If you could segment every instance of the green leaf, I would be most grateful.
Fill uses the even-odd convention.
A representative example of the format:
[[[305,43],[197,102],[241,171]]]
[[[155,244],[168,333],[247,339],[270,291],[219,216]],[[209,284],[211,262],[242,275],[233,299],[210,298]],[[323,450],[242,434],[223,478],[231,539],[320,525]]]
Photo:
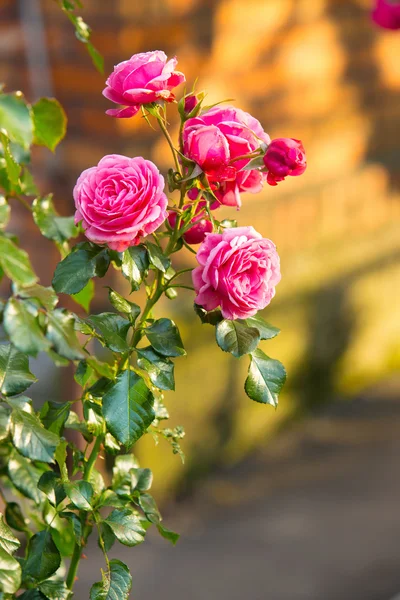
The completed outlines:
[[[41,500],[43,499],[43,495],[37,487],[39,480],[44,470],[36,467],[29,461],[14,451],[8,463],[8,471],[11,482],[20,493],[34,501],[36,504],[40,504]]]
[[[158,532],[159,530],[160,535],[169,541],[175,546],[178,541],[180,537],[180,535],[179,534],[167,529],[160,524],[157,525]]]
[[[68,443],[65,439],[61,439],[57,447],[55,454],[55,459],[60,471],[63,481],[68,480],[68,470],[66,464]]]
[[[2,404],[0,404],[0,442],[2,442],[8,438],[10,425],[10,412],[8,408]]]
[[[260,316],[256,316],[245,319],[245,323],[251,328],[255,328],[259,331],[261,340],[266,340],[271,339],[275,337],[280,333],[280,329],[277,328],[271,325],[267,322]]]
[[[21,582],[21,567],[18,561],[4,550],[0,548],[0,590],[11,595],[19,590]]]
[[[122,275],[131,283],[131,291],[137,291],[139,288],[149,268],[149,258],[147,250],[145,246],[140,245],[138,246],[130,247],[123,253],[122,266]]]
[[[71,298],[78,304],[83,307],[86,312],[89,313],[90,307],[91,302],[94,296],[95,288],[94,281],[91,279],[83,289],[77,294],[71,295]]]
[[[18,531],[23,532],[27,530],[27,526],[23,515],[20,506],[15,502],[8,502],[6,506],[5,517],[6,521],[10,527]]]
[[[108,347],[115,352],[123,353],[129,351],[129,346],[126,340],[127,334],[131,326],[131,322],[117,314],[107,312],[96,315],[92,315],[85,321],[92,325],[93,325],[101,335],[107,347]]]
[[[111,528],[104,522],[102,523],[101,524],[101,534],[106,552],[107,552],[107,554],[114,544],[116,539],[116,537],[113,532]]]
[[[26,560],[23,569],[24,576],[29,576],[38,581],[49,578],[54,573],[58,570],[61,562],[61,556],[53,540],[49,530],[44,530],[34,535],[29,541]]]
[[[87,42],[86,46],[93,63],[97,70],[102,74],[104,74],[104,59],[102,55],[96,49],[91,42]]]
[[[151,488],[153,480],[153,475],[151,470],[146,468],[147,469],[137,468],[132,468],[130,471],[131,480],[130,483],[132,491],[138,490],[136,491],[143,492],[147,491]]]
[[[248,376],[245,383],[245,389],[246,393],[252,400],[266,404],[270,404],[275,407],[278,405],[278,396],[286,380],[286,372],[283,366],[279,361],[269,358],[262,350],[258,349],[252,353]]]
[[[247,326],[239,321],[224,320],[216,325],[216,339],[219,346],[224,352],[229,352],[237,358],[250,353],[257,348],[257,346],[260,340],[260,334],[257,328]]]
[[[133,473],[138,469],[138,462],[132,454],[128,454],[126,455],[121,455],[117,456],[113,467],[112,488],[119,496],[129,498],[133,490],[132,487],[132,483],[133,477],[136,485],[137,478]]]
[[[60,309],[57,309],[47,314],[48,323],[46,335],[47,339],[52,343],[56,352],[62,356],[71,360],[78,360],[84,357],[83,353],[75,332],[75,321],[73,316]]]
[[[40,197],[35,199],[32,204],[32,211],[34,220],[43,236],[61,244],[78,235],[78,230],[74,223],[74,217],[65,217],[59,216],[55,209],[52,197],[52,193],[44,197]]]
[[[7,225],[8,224],[11,212],[9,204],[7,202],[5,197],[0,193],[0,229],[4,229]]]
[[[102,574],[102,582],[96,583],[92,586],[90,593],[90,600],[128,600],[132,584],[132,579],[128,567],[123,563],[116,559],[110,560],[110,571]]]
[[[29,361],[27,356],[16,349],[10,344],[2,344],[0,347],[0,392],[6,396],[11,396],[19,394],[25,391],[33,383],[37,381],[36,377],[29,371]]]
[[[118,375],[115,381],[111,383],[106,393],[103,398],[103,414],[110,432],[114,437],[128,449],[143,435],[154,419],[155,415],[153,408],[154,397],[146,385],[143,379],[128,369]]]
[[[7,136],[4,132],[4,130],[0,130],[0,141],[2,145],[6,168],[9,181],[15,186],[18,184],[21,171],[21,167],[16,161],[11,151],[9,138]]]
[[[18,600],[48,600],[46,597],[40,590],[36,589],[30,589],[25,591],[22,595],[18,597]]]
[[[68,511],[63,511],[59,513],[59,517],[67,519],[70,524],[72,525],[74,534],[77,540],[81,540],[82,534],[82,526],[81,522],[79,518],[75,513]]]
[[[33,460],[49,463],[54,462],[54,453],[59,441],[58,436],[44,428],[37,416],[20,409],[14,408],[11,415],[11,430],[14,445],[22,455]]]
[[[164,356],[171,357],[181,356],[186,354],[178,329],[172,320],[166,318],[162,318],[155,321],[151,326],[146,328],[145,333],[150,343],[157,352]]]
[[[50,400],[50,401],[45,402],[41,410],[40,417],[43,424],[48,431],[52,432],[58,436],[61,436],[70,411],[70,402],[62,403],[58,403]]]
[[[60,103],[55,98],[40,98],[32,107],[34,130],[34,144],[45,146],[54,151],[59,142],[65,137],[67,121],[66,115]]]
[[[115,509],[111,513],[104,521],[112,530],[119,542],[130,547],[136,546],[144,541],[145,531],[141,525],[139,516],[128,509],[121,510]]]
[[[48,600],[68,600],[71,592],[63,581],[52,580],[48,580],[43,582],[38,585],[39,590],[43,593]]]
[[[66,496],[64,488],[62,483],[58,475],[52,471],[47,471],[43,473],[38,483],[38,487],[47,497],[49,501],[53,506],[57,506],[59,504],[64,500]]]
[[[88,356],[86,361],[93,370],[100,375],[109,379],[113,379],[115,375],[115,370],[112,365],[105,362],[100,361],[94,356]]]
[[[161,356],[150,346],[145,348],[137,349],[138,359],[138,366],[147,372],[153,385],[162,390],[175,390],[174,371],[174,365],[172,361],[167,358]]]
[[[128,315],[133,323],[135,322],[141,311],[138,305],[127,300],[111,288],[109,288],[109,298],[110,302],[114,307],[118,311]]]
[[[81,480],[65,484],[64,487],[67,495],[76,508],[81,510],[88,511],[92,510],[91,502],[93,497],[94,491],[92,485],[88,482]]]
[[[53,286],[57,293],[76,294],[79,292],[88,284],[89,280],[96,276],[103,277],[107,271],[109,266],[110,260],[107,249],[84,242],[76,245],[71,253],[57,265],[53,280]]]
[[[41,329],[36,315],[30,312],[28,304],[25,302],[14,298],[10,298],[6,306],[4,313],[4,328],[14,346],[23,353],[36,356],[38,352],[50,350],[50,343],[45,337]]]
[[[28,254],[16,246],[11,239],[8,238],[3,235],[0,235],[0,265],[9,279],[10,279],[22,287],[32,285],[37,281],[37,277],[33,271]]]
[[[145,515],[148,521],[154,524],[158,525],[161,521],[161,516],[158,509],[157,505],[153,497],[150,494],[144,493],[139,496],[139,504]]]
[[[18,143],[26,149],[32,144],[33,138],[33,126],[30,111],[21,93],[18,92],[14,94],[0,94],[0,119],[1,127],[5,129],[10,139],[14,142]]]
[[[15,295],[20,298],[27,299],[34,299],[38,300],[41,305],[45,308],[50,311],[54,309],[58,302],[58,298],[52,287],[44,287],[38,284],[33,285],[28,287],[20,288],[18,286],[14,286],[15,288]]]
[[[105,429],[104,419],[101,413],[101,406],[91,401],[85,400],[83,406],[84,416],[87,426],[88,430],[91,434],[95,436],[102,435]]]
[[[12,531],[5,521],[3,516],[4,515],[0,514],[0,548],[9,554],[13,554],[21,546],[20,542],[14,535]]]
[[[151,264],[164,273],[167,271],[171,264],[170,259],[164,255],[162,249],[153,243],[147,242],[146,246],[148,250],[148,254],[150,263]]]

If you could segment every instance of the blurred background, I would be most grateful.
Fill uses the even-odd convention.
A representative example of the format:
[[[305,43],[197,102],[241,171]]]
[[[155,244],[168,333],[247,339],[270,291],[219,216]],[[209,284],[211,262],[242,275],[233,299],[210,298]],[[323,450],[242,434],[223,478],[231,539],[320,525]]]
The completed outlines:
[[[193,312],[191,293],[183,290],[177,303],[166,300],[161,310],[172,313],[180,327],[189,356],[177,362],[177,393],[166,396],[172,425],[183,425],[187,434],[183,442],[185,466],[163,441],[157,447],[148,435],[136,448],[142,464],[155,473],[155,496],[164,509],[166,527],[178,529],[183,537],[174,550],[156,537],[134,551],[112,550],[133,568],[133,597],[139,600],[171,599],[270,600],[390,600],[400,589],[400,342],[400,33],[379,30],[370,20],[371,0],[85,0],[82,15],[93,29],[93,42],[105,58],[105,72],[135,53],[159,48],[177,58],[190,86],[198,77],[197,90],[207,89],[209,103],[229,98],[260,120],[271,137],[294,137],[303,140],[309,164],[306,174],[244,198],[241,212],[223,208],[219,214],[252,225],[276,243],[281,257],[283,279],[264,317],[283,331],[277,339],[264,343],[264,351],[285,363],[289,376],[278,410],[252,403],[242,391],[248,365],[221,352],[215,344],[212,327],[201,326]],[[73,213],[72,188],[80,172],[108,153],[146,156],[166,171],[171,161],[165,142],[139,117],[129,120],[111,119],[104,114],[110,103],[101,96],[105,78],[96,72],[82,45],[74,37],[72,28],[53,0],[0,0],[0,79],[9,91],[22,89],[31,102],[43,95],[55,96],[64,105],[69,121],[68,135],[55,154],[38,150],[33,164],[43,192],[54,191],[56,204],[63,214]],[[11,229],[19,233],[24,247],[34,252],[33,263],[47,286],[57,260],[51,242],[39,237],[18,206]],[[35,401],[64,399],[72,394],[69,371],[57,372],[42,358],[32,368],[48,380],[35,386]],[[76,598],[88,598],[88,589],[102,561],[93,547],[90,567],[84,563]],[[92,313],[108,310],[102,281]],[[193,263],[189,253],[181,258],[183,267]],[[178,126],[170,109],[172,132]]]

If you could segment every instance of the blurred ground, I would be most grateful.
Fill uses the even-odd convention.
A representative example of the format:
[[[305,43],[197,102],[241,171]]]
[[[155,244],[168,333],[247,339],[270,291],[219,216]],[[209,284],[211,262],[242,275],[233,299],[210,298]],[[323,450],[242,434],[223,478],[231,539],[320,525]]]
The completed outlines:
[[[161,597],[167,600],[295,600],[390,600],[400,589],[400,479],[398,466],[400,462],[400,376],[376,386],[351,402],[336,403],[317,415],[293,426],[275,438],[264,451],[237,467],[217,473],[198,491],[194,501],[170,509],[165,525],[181,532],[182,537],[173,551],[164,540],[151,536],[143,546],[130,550],[115,546],[110,555],[128,562],[133,575],[132,599],[139,600],[154,600]],[[103,562],[93,540],[88,559],[82,566],[82,577],[77,587],[76,598],[87,599],[89,587]]]

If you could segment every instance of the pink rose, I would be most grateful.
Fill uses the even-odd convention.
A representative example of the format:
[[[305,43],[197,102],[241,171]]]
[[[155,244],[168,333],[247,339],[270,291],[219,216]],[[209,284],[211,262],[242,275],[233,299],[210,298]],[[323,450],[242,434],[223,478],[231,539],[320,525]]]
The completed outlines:
[[[199,202],[195,211],[195,215],[192,219],[191,222],[195,223],[182,236],[186,243],[191,245],[200,244],[205,238],[207,233],[213,232],[213,227],[204,209],[206,202]],[[177,215],[175,212],[171,212],[168,217],[168,221],[171,227],[174,228],[177,219]],[[191,205],[187,205],[183,207],[186,209]]]
[[[270,138],[264,131],[260,123],[249,114],[232,106],[224,107],[216,106],[197,117],[188,119],[183,129],[184,152],[187,157],[197,163],[207,175],[210,184],[220,204],[239,207],[241,205],[240,192],[258,193],[262,188],[265,176],[257,169],[242,171],[243,167],[247,165],[250,159],[234,160],[240,157],[253,152],[259,148],[262,143],[269,144]],[[214,209],[219,203],[214,203]]]
[[[377,0],[375,9],[372,13],[372,18],[374,22],[378,25],[383,28],[395,30],[400,28],[400,2],[393,0]]]
[[[75,222],[81,221],[87,238],[97,244],[106,244],[112,249],[121,252],[130,246],[138,245],[142,238],[156,230],[167,218],[167,198],[164,192],[164,179],[153,163],[140,157],[130,158],[119,155],[108,155],[101,159],[98,165],[83,171],[78,179],[73,191],[76,209]]]
[[[170,102],[175,99],[174,95],[171,90],[186,80],[181,72],[174,70],[177,64],[176,58],[169,60],[163,51],[153,51],[134,55],[128,60],[118,64],[106,81],[106,87],[103,91],[103,95],[114,103],[122,105],[124,108],[112,109],[106,111],[108,115],[121,118],[133,117],[139,110],[141,105],[163,100]]]
[[[279,257],[272,241],[265,239],[252,227],[226,228],[222,234],[208,234],[197,252],[198,267],[193,270],[192,275],[194,287],[197,294],[195,303],[210,311],[220,306],[222,314],[226,319],[246,318],[254,315],[269,304],[275,294],[275,287],[281,279]]]
[[[288,176],[299,176],[305,172],[307,165],[305,151],[301,141],[295,139],[283,138],[279,138],[272,141],[269,146],[264,157],[264,163],[268,171],[267,182],[272,186],[276,186],[278,182],[282,181]]]

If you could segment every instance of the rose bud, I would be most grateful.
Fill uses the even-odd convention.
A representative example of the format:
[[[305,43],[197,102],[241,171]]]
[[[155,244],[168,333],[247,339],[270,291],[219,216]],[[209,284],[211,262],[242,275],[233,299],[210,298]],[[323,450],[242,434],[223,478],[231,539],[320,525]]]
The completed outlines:
[[[192,226],[183,234],[183,238],[186,243],[190,245],[199,244],[204,241],[206,234],[212,232],[213,228],[212,223],[206,218],[206,214],[204,210],[205,203],[201,201],[197,207],[195,216],[191,220],[191,222],[196,222],[196,224]],[[171,212],[168,217],[168,221],[171,227],[174,229],[177,218],[177,213]],[[190,205],[185,205],[184,209],[188,209]],[[180,228],[184,227],[183,221]]]
[[[268,170],[267,182],[272,186],[276,186],[278,182],[282,181],[288,176],[298,176],[304,173],[307,167],[305,151],[301,141],[289,138],[279,138],[272,141],[269,146],[263,159],[265,166]]]
[[[169,60],[163,51],[153,51],[134,55],[128,60],[116,65],[106,82],[106,87],[103,91],[103,95],[112,102],[122,105],[122,108],[112,109],[105,112],[109,115],[120,118],[128,118],[134,116],[139,110],[142,105],[151,103],[161,100],[172,102],[176,98],[171,91],[186,79],[183,73],[174,70],[177,64],[176,58]]]
[[[199,101],[195,94],[191,94],[193,95],[186,96],[184,100],[184,112],[187,114],[191,113],[195,108],[198,105]]]
[[[382,28],[389,29],[393,30],[400,29],[400,2],[391,0],[377,0],[375,8],[372,14],[372,18],[375,23]]]

